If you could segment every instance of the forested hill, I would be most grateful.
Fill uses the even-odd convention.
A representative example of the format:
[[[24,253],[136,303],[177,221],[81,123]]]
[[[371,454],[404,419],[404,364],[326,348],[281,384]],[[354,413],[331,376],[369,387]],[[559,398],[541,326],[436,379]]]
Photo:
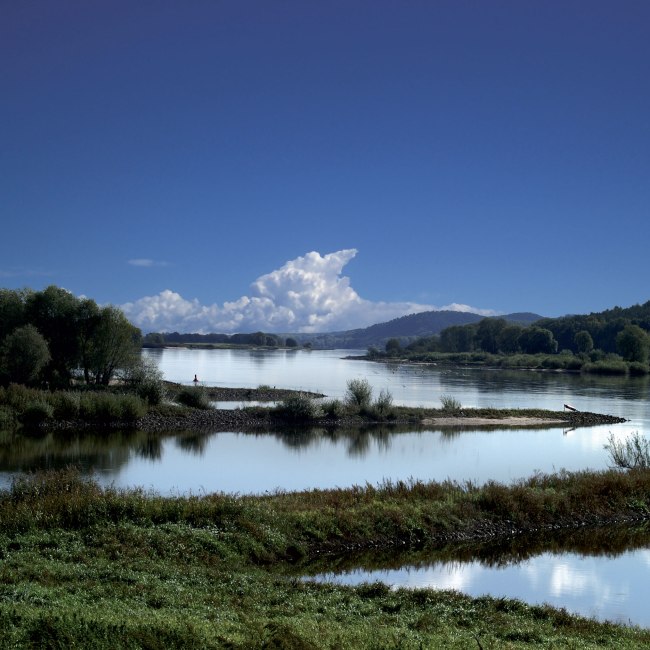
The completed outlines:
[[[536,323],[537,326],[550,330],[557,341],[559,349],[574,349],[576,333],[584,331],[588,332],[592,338],[594,347],[607,352],[616,352],[616,336],[627,325],[636,325],[647,332],[650,332],[650,300],[642,304],[638,304],[626,308],[616,307],[600,312],[596,312],[585,315],[569,315],[557,318],[543,318]]]
[[[475,313],[442,310],[423,312],[409,315],[363,328],[339,332],[312,334],[291,334],[301,343],[310,342],[315,348],[349,348],[364,349],[370,346],[376,346],[382,348],[389,339],[396,338],[406,343],[417,338],[439,334],[443,329],[455,325],[464,325],[478,322],[485,317]],[[526,325],[543,318],[537,314],[527,313],[515,313],[508,315],[502,316],[505,320]]]

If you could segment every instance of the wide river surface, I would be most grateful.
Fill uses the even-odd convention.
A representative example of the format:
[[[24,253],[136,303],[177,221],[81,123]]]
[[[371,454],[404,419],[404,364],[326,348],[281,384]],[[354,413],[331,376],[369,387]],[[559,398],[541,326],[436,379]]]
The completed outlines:
[[[438,368],[434,366],[376,363],[342,358],[364,351],[284,351],[163,349],[142,351],[159,366],[167,380],[189,384],[195,375],[207,386],[254,387],[264,385],[325,393],[330,398],[343,398],[348,379],[367,378],[377,396],[382,389],[390,391],[396,404],[439,407],[441,396],[453,397],[466,407],[529,408],[561,410],[566,402],[580,410],[611,414],[628,419],[622,424],[568,430],[558,427],[539,429],[512,428],[416,429],[393,431],[388,426],[338,432],[277,430],[264,434],[229,432],[151,436],[139,432],[76,436],[49,435],[41,439],[21,438],[0,443],[0,486],[9,484],[13,476],[28,470],[76,465],[93,474],[100,483],[120,487],[140,486],[162,494],[199,494],[216,491],[244,494],[371,484],[401,480],[514,481],[537,472],[607,468],[610,459],[604,447],[610,435],[622,440],[633,432],[650,435],[649,378],[620,379],[553,373]],[[486,567],[475,562],[434,563],[375,573],[356,571],[330,578],[350,582],[379,579],[394,585],[454,587],[467,592],[519,597],[532,602],[551,602],[585,614],[648,626],[647,587],[650,582],[650,545],[642,545],[618,557],[544,554],[504,568]],[[242,405],[221,403],[223,409]]]

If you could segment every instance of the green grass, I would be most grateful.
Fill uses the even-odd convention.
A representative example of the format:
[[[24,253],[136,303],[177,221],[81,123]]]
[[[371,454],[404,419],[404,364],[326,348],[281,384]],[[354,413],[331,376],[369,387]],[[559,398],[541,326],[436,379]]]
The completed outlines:
[[[454,593],[429,590],[391,590],[377,583],[354,588],[308,583],[287,576],[287,568],[299,558],[307,559],[353,548],[433,541],[442,535],[492,530],[507,519],[509,527],[538,526],[582,516],[601,517],[650,513],[650,472],[611,472],[538,476],[513,486],[401,483],[345,490],[323,490],[259,497],[213,496],[164,498],[138,490],[103,489],[72,470],[36,475],[16,482],[10,491],[0,492],[0,647],[99,648],[477,648],[477,637],[484,648],[508,647],[635,648],[650,644],[650,631],[594,622],[547,607],[535,607],[511,600],[467,597]]]

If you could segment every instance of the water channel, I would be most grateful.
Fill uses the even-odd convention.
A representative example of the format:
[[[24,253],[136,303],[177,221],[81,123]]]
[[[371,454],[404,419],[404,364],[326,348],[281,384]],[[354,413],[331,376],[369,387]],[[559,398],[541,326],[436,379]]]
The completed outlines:
[[[157,363],[167,380],[189,384],[195,374],[207,386],[254,387],[264,385],[321,392],[331,397],[343,398],[348,379],[367,378],[375,391],[390,390],[396,404],[439,407],[441,395],[449,395],[468,407],[561,409],[566,402],[581,410],[612,414],[628,419],[622,424],[568,430],[560,427],[537,429],[469,428],[413,430],[378,427],[347,431],[273,431],[263,435],[233,431],[208,434],[185,433],[159,437],[137,432],[118,432],[93,436],[58,435],[0,441],[0,486],[5,486],[20,472],[75,464],[104,484],[120,487],[140,486],[162,494],[197,494],[219,491],[241,494],[371,484],[399,480],[446,480],[482,482],[492,479],[508,483],[535,473],[561,470],[604,469],[610,459],[603,448],[610,434],[622,439],[633,432],[650,435],[650,384],[648,378],[621,379],[550,373],[441,368],[406,364],[384,364],[342,358],[363,351],[284,351],[167,349],[142,351]],[[380,579],[391,584],[451,587],[473,594],[490,593],[561,605],[582,613],[650,626],[650,621],[634,613],[632,603],[644,601],[650,570],[650,541],[632,550],[621,550],[617,558],[546,553],[495,569],[474,560],[437,561],[380,570],[378,575],[360,567],[335,578],[353,582]],[[627,594],[617,600],[604,597],[582,606],[569,592],[566,585],[581,585],[585,593]],[[239,403],[219,407],[241,407]]]

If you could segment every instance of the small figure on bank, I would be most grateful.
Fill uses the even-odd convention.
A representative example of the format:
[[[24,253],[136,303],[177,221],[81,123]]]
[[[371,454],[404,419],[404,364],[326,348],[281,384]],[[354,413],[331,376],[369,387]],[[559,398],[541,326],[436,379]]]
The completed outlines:
[[[193,381],[196,385],[199,381],[196,374],[195,373]]]

